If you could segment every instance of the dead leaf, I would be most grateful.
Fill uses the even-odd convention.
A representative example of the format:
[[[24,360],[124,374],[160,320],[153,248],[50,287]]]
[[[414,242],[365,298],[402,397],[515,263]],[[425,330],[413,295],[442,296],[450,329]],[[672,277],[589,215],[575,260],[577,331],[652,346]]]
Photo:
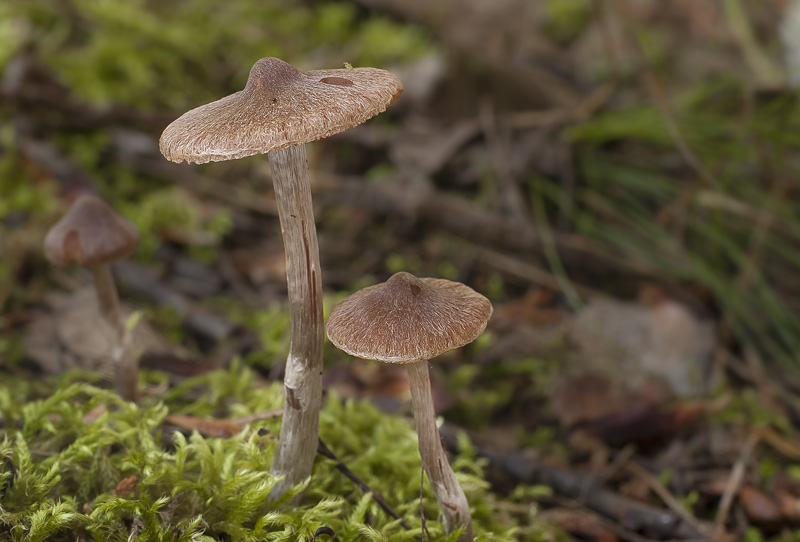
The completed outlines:
[[[575,510],[561,508],[549,510],[542,513],[543,519],[560,527],[571,534],[577,536],[581,539],[593,540],[597,542],[616,542],[620,539],[610,530],[609,530],[597,516],[584,510]]]
[[[121,480],[117,485],[114,490],[111,491],[111,494],[124,498],[126,498],[134,494],[138,486],[139,479],[136,475],[132,475]]]
[[[107,411],[107,408],[105,404],[101,403],[85,414],[82,419],[82,422],[86,424],[91,424],[95,422],[99,419],[101,415]]]
[[[568,428],[578,424],[598,421],[634,410],[641,410],[660,405],[673,398],[668,389],[661,381],[644,375],[627,379],[614,378],[610,375],[587,371],[582,373],[561,375],[557,380],[551,396],[554,411],[562,426]]]
[[[660,407],[651,405],[639,408],[629,409],[591,424],[590,431],[604,442],[613,446],[621,446],[634,443],[642,447],[647,447],[662,443],[683,432],[706,414],[705,404],[698,403],[674,403],[670,405]]]
[[[782,515],[781,510],[777,502],[754,487],[749,485],[743,485],[739,491],[739,500],[749,519],[755,523],[763,524],[766,523],[775,523],[782,519]]]
[[[800,497],[792,494],[786,491],[777,490],[774,497],[777,503],[781,513],[784,518],[794,523],[800,522]]]

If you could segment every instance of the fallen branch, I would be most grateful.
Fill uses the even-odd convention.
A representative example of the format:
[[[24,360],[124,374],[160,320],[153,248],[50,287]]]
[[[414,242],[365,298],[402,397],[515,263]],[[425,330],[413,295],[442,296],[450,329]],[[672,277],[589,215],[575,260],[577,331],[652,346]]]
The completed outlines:
[[[646,484],[650,489],[654,493],[678,516],[688,523],[692,525],[706,536],[711,536],[713,530],[696,518],[680,503],[675,498],[664,485],[655,476],[640,465],[632,461],[628,461],[625,466],[627,470]]]
[[[697,527],[673,512],[631,500],[599,486],[582,474],[550,465],[538,457],[531,457],[516,453],[508,453],[500,454],[478,449],[478,455],[489,460],[489,468],[499,468],[519,483],[544,485],[550,487],[556,495],[578,501],[587,508],[618,523],[624,528],[651,538],[682,540],[707,540]],[[440,433],[449,449],[458,450],[457,436],[458,432],[453,426],[446,424],[440,428]],[[705,524],[700,523],[706,530]]]

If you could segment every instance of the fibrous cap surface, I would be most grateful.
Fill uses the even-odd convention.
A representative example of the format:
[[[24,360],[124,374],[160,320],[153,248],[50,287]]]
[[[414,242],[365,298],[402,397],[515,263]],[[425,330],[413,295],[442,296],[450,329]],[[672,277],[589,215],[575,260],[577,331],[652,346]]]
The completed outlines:
[[[274,151],[324,138],[357,125],[382,112],[395,101],[404,88],[399,80],[388,71],[375,68],[346,68],[303,72],[278,58],[262,58],[252,67],[245,89],[216,101],[190,110],[168,126],[162,134],[159,143],[162,154],[171,161],[197,163],[235,159]]]
[[[57,264],[66,265],[77,263],[83,265],[90,265],[107,263],[121,259],[133,252],[138,244],[139,234],[135,225],[126,219],[118,215],[101,199],[92,195],[84,195],[76,199],[68,212],[49,231],[44,240],[44,251],[47,258]]]
[[[401,271],[383,283],[366,288],[353,294],[334,308],[327,322],[327,335],[335,346],[356,357],[394,363],[405,363],[427,360],[471,342],[483,332],[493,312],[490,301],[464,284],[437,278],[419,278]]]

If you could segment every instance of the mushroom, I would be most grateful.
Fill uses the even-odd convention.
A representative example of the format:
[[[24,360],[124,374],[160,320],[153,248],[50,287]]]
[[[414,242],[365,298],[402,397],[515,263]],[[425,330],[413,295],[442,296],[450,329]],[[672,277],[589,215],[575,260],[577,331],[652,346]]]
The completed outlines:
[[[121,308],[117,291],[109,263],[127,257],[138,245],[139,234],[135,225],[117,214],[101,199],[92,195],[84,195],[76,199],[69,210],[50,230],[44,239],[44,253],[49,260],[60,265],[80,264],[86,266],[91,271],[102,317],[110,326],[114,334],[114,351],[112,355],[115,368],[115,389],[125,400],[136,401],[138,388],[138,360],[130,347],[130,337]]]
[[[187,112],[167,127],[160,138],[160,150],[169,161],[202,163],[240,158],[262,153],[268,154],[286,255],[286,267],[291,325],[291,339],[284,380],[286,404],[278,447],[272,465],[272,473],[284,477],[271,494],[276,498],[311,474],[317,447],[322,384],[324,329],[319,254],[304,144],[332,135],[364,122],[392,104],[402,91],[402,85],[395,76],[384,70],[372,68],[348,68],[302,72],[278,58],[262,58],[253,65],[244,90]]]
[[[448,534],[464,526],[461,542],[472,540],[473,531],[469,505],[443,450],[436,424],[427,360],[471,342],[483,332],[493,312],[490,301],[464,284],[436,278],[418,278],[406,272],[398,272],[383,283],[359,290],[332,309],[327,325],[327,337],[338,348],[356,357],[384,362],[405,364],[408,374],[421,460],[439,504]]]

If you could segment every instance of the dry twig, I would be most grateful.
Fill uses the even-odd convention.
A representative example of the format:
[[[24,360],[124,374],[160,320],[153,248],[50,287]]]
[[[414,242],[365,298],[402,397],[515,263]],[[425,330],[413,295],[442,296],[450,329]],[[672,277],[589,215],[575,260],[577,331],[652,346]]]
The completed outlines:
[[[490,466],[499,467],[518,482],[529,484],[542,484],[550,487],[555,494],[574,500],[583,497],[581,504],[601,515],[616,521],[626,530],[659,539],[694,540],[708,540],[693,522],[686,521],[683,517],[669,510],[660,509],[650,505],[634,501],[587,481],[585,475],[564,469],[545,463],[541,458],[526,456],[519,453],[494,453],[477,448],[478,455],[488,459]],[[446,423],[439,431],[449,448],[458,449],[457,430]],[[705,532],[711,528],[700,522]]]
[[[674,512],[696,528],[700,532],[707,536],[711,535],[711,529],[687,511],[685,507],[675,499],[668,489],[654,476],[640,465],[630,460],[626,465],[626,469],[637,477],[644,481],[647,486]]]
[[[334,461],[336,469],[353,482],[363,492],[372,494],[373,500],[388,514],[395,519],[407,530],[411,528],[407,523],[386,501],[381,493],[372,489],[333,453],[320,438],[318,446],[318,453]]]
[[[735,496],[741,486],[750,456],[754,448],[761,438],[760,432],[756,431],[751,433],[742,449],[739,457],[731,470],[729,478],[721,498],[714,524],[714,529],[715,535],[722,535],[724,532],[724,526],[727,520],[732,503]]]

